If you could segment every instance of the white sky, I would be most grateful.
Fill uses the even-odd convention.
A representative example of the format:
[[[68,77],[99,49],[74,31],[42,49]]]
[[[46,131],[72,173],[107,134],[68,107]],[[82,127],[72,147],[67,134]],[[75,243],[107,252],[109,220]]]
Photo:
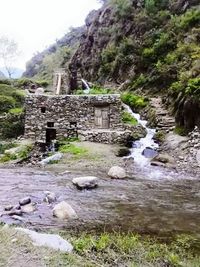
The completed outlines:
[[[1,13],[0,18],[0,36],[5,35],[10,38],[12,38],[18,43],[19,49],[21,52],[19,60],[16,63],[16,67],[24,69],[26,61],[28,61],[36,51],[41,51],[45,48],[67,33],[70,26],[74,27],[83,25],[87,15],[92,9],[96,9],[100,6],[97,0],[0,0]]]

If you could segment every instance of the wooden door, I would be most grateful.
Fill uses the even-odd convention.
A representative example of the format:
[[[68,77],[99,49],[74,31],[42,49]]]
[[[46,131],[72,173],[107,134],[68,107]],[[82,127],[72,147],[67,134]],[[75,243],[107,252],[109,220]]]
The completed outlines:
[[[106,129],[109,128],[109,107],[95,107],[95,126],[98,128]]]

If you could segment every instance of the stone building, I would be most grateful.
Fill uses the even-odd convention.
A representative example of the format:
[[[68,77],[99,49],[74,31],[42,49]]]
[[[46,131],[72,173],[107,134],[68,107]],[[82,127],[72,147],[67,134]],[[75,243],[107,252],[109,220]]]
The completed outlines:
[[[120,143],[131,135],[131,130],[126,128],[122,123],[121,118],[122,104],[120,99],[120,95],[116,94],[110,95],[32,95],[27,96],[25,103],[26,116],[25,119],[25,137],[35,140],[35,141],[49,144],[53,140],[65,137],[69,138],[74,137],[78,137],[83,140],[107,143]]]

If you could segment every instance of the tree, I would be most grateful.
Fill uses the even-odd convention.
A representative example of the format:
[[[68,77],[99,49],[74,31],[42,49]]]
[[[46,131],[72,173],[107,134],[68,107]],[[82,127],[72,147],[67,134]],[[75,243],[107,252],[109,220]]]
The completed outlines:
[[[18,47],[17,43],[13,40],[6,37],[7,36],[4,36],[0,37],[0,60],[3,64],[8,74],[10,80],[12,77],[13,72],[14,74],[14,70],[13,63],[15,62],[16,58],[18,55]]]

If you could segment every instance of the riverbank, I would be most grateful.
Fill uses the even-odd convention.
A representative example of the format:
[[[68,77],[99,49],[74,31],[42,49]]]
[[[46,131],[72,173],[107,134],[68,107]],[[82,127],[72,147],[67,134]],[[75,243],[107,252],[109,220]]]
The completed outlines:
[[[69,254],[54,251],[44,247],[35,247],[27,237],[19,233],[13,228],[8,228],[0,227],[0,266],[8,267],[9,266],[26,266],[37,267],[50,266],[54,267],[59,266],[82,267],[86,266],[91,267],[103,266],[106,267],[117,267],[121,266],[126,267],[142,267],[146,266],[151,267],[176,267],[180,266],[185,267],[198,267],[200,262],[199,247],[198,238],[191,236],[177,236],[170,240],[165,241],[154,238],[141,236],[131,233],[127,234],[113,233],[103,233],[99,235],[83,233],[80,235],[71,235],[64,231],[58,233],[75,247],[73,252]]]

